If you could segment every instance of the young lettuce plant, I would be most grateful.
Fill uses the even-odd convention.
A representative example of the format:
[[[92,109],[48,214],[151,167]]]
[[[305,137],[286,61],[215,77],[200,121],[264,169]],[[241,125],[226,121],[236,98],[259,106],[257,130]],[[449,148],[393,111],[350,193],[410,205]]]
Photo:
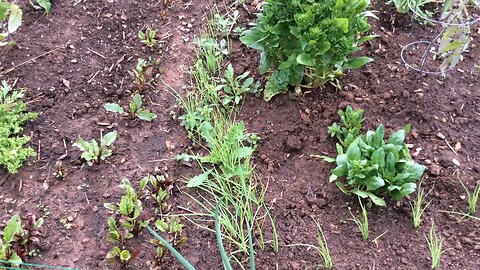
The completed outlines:
[[[92,166],[94,163],[99,165],[100,160],[104,160],[108,157],[112,155],[112,150],[109,148],[117,138],[117,133],[115,130],[104,135],[104,137],[101,133],[100,147],[97,141],[93,138],[89,143],[81,138],[75,143],[74,142],[73,146],[79,148],[82,152],[81,158],[85,159],[88,165]]]
[[[265,87],[264,98],[267,101],[278,94],[286,91],[288,86],[298,86],[302,83],[306,83],[311,87],[318,87],[330,82],[337,84],[337,78],[343,75],[345,70],[359,68],[373,60],[367,57],[350,58],[352,54],[360,50],[360,46],[368,40],[372,40],[376,36],[363,36],[371,27],[367,21],[368,17],[375,17],[372,12],[367,11],[369,0],[268,0],[264,2],[262,12],[257,15],[256,25],[243,33],[240,39],[246,46],[261,51],[259,72],[264,75],[270,68],[274,68],[273,72],[269,77]]]
[[[154,120],[157,116],[156,114],[149,111],[143,108],[142,107],[143,103],[142,96],[138,93],[133,96],[131,101],[129,105],[129,109],[130,111],[128,114],[131,119],[140,118],[138,119],[146,121],[150,122]],[[104,107],[107,111],[122,114],[127,114],[124,110],[119,104],[115,103],[107,103],[103,105],[105,106]]]
[[[15,4],[4,1],[0,1],[0,29],[5,29],[7,32],[0,32],[0,47],[10,45],[15,45],[15,41],[4,41],[8,38],[10,38],[10,35],[18,30],[22,23],[22,17],[23,13],[19,6]]]

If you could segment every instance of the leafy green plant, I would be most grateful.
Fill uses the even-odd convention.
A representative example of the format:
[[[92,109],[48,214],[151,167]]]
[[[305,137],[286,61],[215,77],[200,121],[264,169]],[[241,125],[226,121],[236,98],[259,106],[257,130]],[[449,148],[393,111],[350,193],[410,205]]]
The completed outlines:
[[[433,14],[433,12],[426,9],[425,5],[432,3],[437,3],[436,1],[430,0],[393,0],[389,2],[394,4],[398,12],[402,13],[406,13],[413,12],[413,13],[421,16],[422,17],[414,16],[417,20],[423,21],[421,17],[426,18],[430,18]]]
[[[30,137],[26,136],[18,136],[19,133],[23,131],[22,125],[29,120],[37,118],[37,113],[30,113],[26,112],[27,106],[21,99],[24,97],[23,90],[13,90],[11,86],[5,81],[2,81],[2,84],[0,88],[0,165],[6,167],[9,173],[16,173],[26,159],[36,155],[35,151],[32,148],[24,146],[30,141]]]
[[[478,200],[480,193],[480,182],[477,182],[477,183],[472,193],[469,190],[463,183],[461,180],[460,182],[466,193],[469,206],[467,211],[466,214],[469,215],[473,215],[475,214],[477,209],[476,210]]]
[[[146,27],[145,31],[140,30],[138,33],[138,38],[140,39],[141,43],[146,45],[150,50],[153,50],[158,44],[158,40],[156,39],[157,35],[157,31],[154,29],[150,27]]]
[[[361,208],[361,218],[359,218],[352,213],[349,208],[352,219],[357,226],[364,240],[367,240],[369,235],[369,225],[367,211],[366,207],[362,204],[360,197],[359,196],[359,200]]]
[[[436,234],[434,221],[433,223],[433,220],[432,223],[428,236],[426,234],[425,236],[431,255],[431,269],[436,269],[440,267],[441,260],[441,256],[446,250],[443,249],[443,239]]]
[[[126,194],[122,196],[120,203],[105,203],[104,207],[113,212],[113,216],[108,218],[108,229],[107,240],[115,244],[110,252],[106,256],[107,259],[113,259],[118,257],[122,263],[126,264],[131,261],[132,256],[126,245],[127,240],[130,239],[139,234],[140,230],[148,224],[148,220],[142,220],[140,216],[143,210],[142,203],[128,179],[124,179],[120,186]],[[117,223],[117,219],[120,224],[118,227]]]
[[[0,240],[0,260],[7,261],[14,266],[18,266],[26,259],[35,255],[37,251],[32,249],[31,248],[32,244],[38,244],[41,240],[37,237],[41,235],[40,230],[44,222],[43,218],[37,219],[35,215],[29,214],[27,217],[26,223],[22,224],[21,216],[15,215],[11,217],[3,231],[3,242],[1,237]]]
[[[168,206],[167,201],[170,196],[170,192],[173,188],[173,180],[167,180],[165,176],[161,175],[154,176],[150,175],[145,177],[140,180],[140,189],[145,193],[141,195],[147,199],[153,199],[157,203],[159,207],[155,211],[160,213],[158,214],[163,214],[163,211],[167,210]],[[152,190],[147,187],[151,186]]]
[[[219,79],[221,84],[217,86],[217,90],[222,91],[223,97],[222,103],[226,106],[232,103],[237,106],[240,102],[243,94],[251,92],[254,93],[258,92],[260,86],[259,82],[254,83],[254,79],[247,76],[251,73],[248,71],[236,77],[235,75],[233,67],[230,63],[225,71],[224,78]]]
[[[418,186],[417,195],[413,202],[413,205],[411,202],[410,205],[412,210],[412,214],[413,224],[415,228],[419,227],[421,223],[422,219],[422,216],[424,212],[428,207],[432,201],[428,202],[425,206],[423,206],[425,197],[428,196],[429,191],[427,194],[424,194],[424,189],[421,187],[422,181],[421,181]]]
[[[149,122],[154,120],[157,116],[156,114],[149,111],[143,108],[142,109],[143,103],[142,96],[138,93],[134,95],[133,94],[129,107],[130,112],[128,114],[131,119],[139,118],[140,120],[149,121]],[[107,103],[103,105],[105,106],[104,107],[107,111],[122,114],[127,114],[124,110],[119,104],[115,103]]]
[[[360,50],[360,45],[376,36],[363,36],[371,27],[367,21],[367,17],[375,17],[372,12],[367,11],[369,0],[266,0],[263,5],[263,10],[257,17],[256,25],[242,34],[241,41],[246,45],[261,52],[259,73],[264,74],[274,66],[274,71],[269,77],[265,87],[264,99],[268,101],[274,96],[280,93],[285,92],[288,86],[299,86],[302,82],[314,87],[321,86],[329,82],[336,82],[338,77],[342,76],[345,70],[359,68],[373,60],[367,57],[350,58],[352,54]]]
[[[344,147],[348,147],[359,135],[362,127],[362,123],[364,120],[363,115],[364,111],[359,109],[360,110],[354,110],[351,106],[347,106],[346,111],[339,110],[338,113],[341,119],[341,124],[335,123],[328,127],[328,132],[332,137],[336,137],[340,143]]]
[[[134,77],[134,82],[137,86],[139,91],[142,93],[145,91],[152,81],[151,75],[152,71],[152,68],[147,60],[140,58],[137,63],[136,67],[132,70]]]
[[[379,197],[385,194],[391,195],[394,200],[398,200],[414,192],[416,188],[415,182],[420,179],[423,174],[425,167],[414,162],[411,157],[408,149],[404,142],[405,136],[409,129],[408,126],[392,134],[386,142],[384,140],[384,126],[380,125],[375,132],[369,131],[363,136],[356,138],[348,147],[345,153],[342,146],[337,143],[337,149],[338,155],[335,161],[337,166],[331,173],[330,182],[334,182],[340,177],[346,177],[348,186],[353,188],[349,190],[341,183],[337,181],[336,184],[341,190],[347,193],[353,193],[363,198],[369,198],[377,205],[385,206],[385,201]]]
[[[10,35],[18,30],[22,23],[22,19],[23,13],[19,6],[13,3],[9,3],[8,1],[2,1],[0,3],[0,27],[1,31],[0,34],[0,47],[8,45],[13,45],[16,43],[12,40],[8,41],[4,41],[8,38],[10,38]]]
[[[34,8],[39,9],[44,9],[46,13],[50,13],[51,7],[52,5],[50,0],[29,0],[30,3]]]
[[[81,138],[75,143],[74,142],[73,146],[79,148],[82,152],[81,158],[85,159],[90,166],[94,164],[99,164],[100,160],[104,160],[112,155],[112,150],[109,148],[117,138],[117,131],[113,131],[108,133],[103,136],[101,132],[100,146],[94,138],[89,143]]]

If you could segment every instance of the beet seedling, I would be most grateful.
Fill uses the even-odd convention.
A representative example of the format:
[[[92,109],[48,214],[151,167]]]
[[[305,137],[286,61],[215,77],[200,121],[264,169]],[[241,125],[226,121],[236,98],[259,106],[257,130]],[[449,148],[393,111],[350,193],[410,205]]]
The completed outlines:
[[[46,13],[49,13],[51,9],[51,4],[50,0],[29,0],[30,4],[36,9],[44,9]]]
[[[108,133],[103,136],[101,133],[100,147],[97,141],[93,138],[89,143],[81,138],[75,143],[74,142],[73,146],[79,148],[82,152],[81,158],[85,159],[88,165],[99,164],[100,160],[104,160],[108,157],[112,155],[112,150],[109,148],[117,138],[117,131],[113,131]]]
[[[136,67],[133,69],[134,81],[134,82],[137,86],[139,91],[142,93],[145,91],[150,84],[152,80],[152,75],[153,67],[149,65],[148,61],[140,58],[137,63]]]
[[[133,96],[131,101],[129,105],[129,109],[130,111],[128,114],[131,119],[139,118],[141,120],[152,122],[157,116],[156,114],[149,111],[143,108],[142,107],[143,103],[142,96],[138,93]],[[125,111],[119,104],[115,103],[107,103],[103,105],[105,109],[110,112],[118,113],[123,115],[127,114]]]
[[[160,214],[169,207],[166,201],[167,201],[170,195],[169,191],[170,192],[173,187],[173,181],[166,179],[164,175],[152,176],[150,175],[140,180],[140,187],[143,192],[145,192],[144,196],[148,198],[152,198],[159,206],[159,208],[155,210],[156,212],[160,211]],[[153,191],[148,190],[147,187],[148,183],[153,189]]]
[[[156,39],[157,35],[157,31],[154,29],[150,27],[147,27],[145,31],[140,30],[138,33],[138,38],[139,38],[141,43],[145,44],[150,50],[153,50],[155,46],[159,45],[158,44],[158,40]]]
[[[18,5],[9,3],[1,0],[0,5],[0,29],[3,29],[0,33],[0,47],[10,45],[15,45],[15,41],[4,41],[5,39],[10,38],[10,35],[18,30],[22,23],[22,17],[23,13]],[[6,32],[2,32],[5,28]]]

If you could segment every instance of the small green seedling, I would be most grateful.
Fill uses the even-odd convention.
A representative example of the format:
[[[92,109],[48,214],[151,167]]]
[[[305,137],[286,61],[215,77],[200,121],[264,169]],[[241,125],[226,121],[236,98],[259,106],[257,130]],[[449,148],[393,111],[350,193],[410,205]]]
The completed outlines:
[[[422,216],[424,212],[428,207],[432,201],[428,202],[425,206],[423,206],[425,197],[431,192],[429,192],[426,194],[424,194],[424,190],[421,186],[422,182],[420,182],[419,185],[417,192],[417,196],[413,202],[413,205],[411,202],[410,205],[412,210],[412,214],[413,224],[416,229],[420,226],[422,220]]]
[[[4,41],[8,38],[10,38],[10,35],[18,30],[22,23],[22,19],[23,13],[19,6],[15,4],[4,1],[0,1],[0,29],[5,29],[7,32],[0,32],[0,47],[9,45],[15,45],[15,42],[11,40],[9,41]]]
[[[111,251],[107,253],[106,258],[107,259],[114,259],[118,257],[120,260],[122,264],[127,264],[131,261],[132,257],[131,252],[127,249],[122,249],[118,248],[120,247],[114,246]]]
[[[99,164],[100,160],[104,160],[108,157],[112,155],[112,150],[109,148],[117,138],[117,133],[115,130],[104,135],[104,137],[101,133],[100,147],[97,141],[93,139],[89,142],[86,141],[81,138],[75,143],[74,142],[73,146],[79,148],[82,152],[81,158],[85,159],[88,165]]]
[[[150,198],[154,200],[159,206],[156,210],[156,212],[160,212],[161,215],[168,207],[167,201],[170,196],[170,191],[173,187],[173,181],[167,180],[165,176],[161,175],[155,176],[150,175],[140,180],[140,187],[143,192],[145,192],[144,196],[148,199]],[[151,192],[147,187],[149,184],[153,190]]]
[[[443,249],[443,239],[436,234],[435,227],[433,220],[432,221],[432,225],[429,231],[428,238],[426,234],[425,236],[431,255],[431,269],[436,269],[440,267],[441,260],[441,256],[446,250]]]
[[[151,78],[151,74],[153,69],[149,64],[147,60],[140,58],[137,63],[136,67],[133,69],[134,81],[134,82],[137,86],[139,91],[142,93],[146,90],[152,80]]]
[[[18,267],[24,260],[37,254],[37,250],[31,250],[30,247],[33,243],[37,243],[41,240],[37,237],[41,235],[40,231],[39,231],[44,222],[43,218],[37,219],[35,215],[29,213],[26,223],[22,225],[22,221],[19,215],[15,215],[11,217],[3,231],[3,236],[0,240],[0,260],[9,262],[13,266]],[[0,269],[2,264],[0,263]]]
[[[138,36],[141,42],[142,43],[147,46],[150,50],[153,50],[155,46],[159,45],[158,44],[158,40],[156,39],[157,35],[157,31],[154,29],[150,27],[147,27],[145,31],[140,30],[138,33]]]
[[[224,78],[221,78],[221,84],[217,86],[217,90],[223,92],[224,96],[222,102],[224,106],[231,104],[238,105],[242,99],[242,95],[249,92],[257,93],[260,86],[259,82],[255,83],[253,78],[247,76],[251,73],[248,71],[240,75],[235,77],[233,66],[230,63],[225,71]]]
[[[464,185],[462,181],[460,181],[460,182],[467,194],[467,198],[469,206],[466,214],[471,216],[475,214],[478,200],[480,193],[480,181],[478,182],[477,183],[472,193],[468,190],[468,188]]]
[[[131,119],[139,118],[141,120],[152,122],[157,116],[156,114],[149,111],[143,108],[142,107],[143,103],[142,96],[138,93],[133,96],[131,101],[129,105],[129,109],[130,111],[128,114]],[[107,111],[122,114],[127,114],[124,110],[119,104],[115,103],[107,103],[103,105],[105,106],[104,107]]]
[[[359,197],[359,200],[361,208],[361,218],[356,217],[349,209],[352,219],[357,226],[364,240],[367,240],[369,235],[369,225],[367,211],[365,206],[364,206]]]
[[[50,13],[51,8],[52,4],[51,4],[50,0],[29,0],[30,4],[36,9],[41,9],[45,10],[46,13]]]
[[[362,127],[362,123],[365,119],[363,117],[364,110],[359,109],[357,110],[353,109],[351,106],[347,106],[345,111],[339,109],[338,113],[341,119],[341,124],[334,123],[328,128],[328,132],[332,137],[336,137],[339,141],[343,147],[348,147],[353,140],[359,136]]]

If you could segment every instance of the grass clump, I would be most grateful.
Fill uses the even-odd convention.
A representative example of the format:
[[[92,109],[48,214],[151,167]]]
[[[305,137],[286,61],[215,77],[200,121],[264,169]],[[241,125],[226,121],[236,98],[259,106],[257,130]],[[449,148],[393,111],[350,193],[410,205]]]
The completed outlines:
[[[477,183],[473,191],[474,192],[470,192],[468,188],[466,187],[462,181],[459,181],[466,192],[467,196],[468,204],[469,205],[466,214],[470,215],[474,215],[476,212],[477,208],[477,204],[480,193],[480,181],[478,182]]]
[[[434,221],[433,223],[433,220],[432,223],[428,236],[426,234],[425,236],[431,255],[431,269],[436,269],[440,267],[441,260],[441,256],[446,250],[443,249],[443,239],[436,234]]]
[[[357,226],[360,232],[363,239],[367,240],[369,236],[369,225],[367,211],[366,207],[362,204],[360,198],[359,200],[361,208],[361,219],[356,216],[349,210],[352,217],[352,219]]]
[[[430,205],[431,201],[426,204],[423,206],[425,198],[428,194],[429,193],[425,194],[424,190],[421,186],[422,181],[421,183],[420,181],[419,185],[416,198],[414,199],[413,203],[410,203],[411,208],[412,210],[412,214],[413,224],[416,229],[420,226],[422,220],[422,216],[424,212],[428,207]]]

